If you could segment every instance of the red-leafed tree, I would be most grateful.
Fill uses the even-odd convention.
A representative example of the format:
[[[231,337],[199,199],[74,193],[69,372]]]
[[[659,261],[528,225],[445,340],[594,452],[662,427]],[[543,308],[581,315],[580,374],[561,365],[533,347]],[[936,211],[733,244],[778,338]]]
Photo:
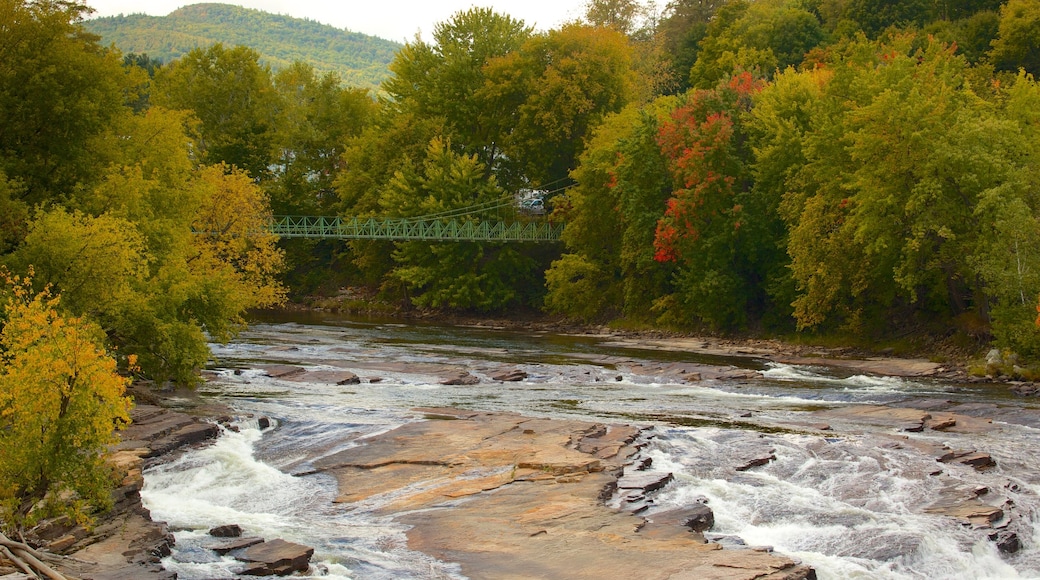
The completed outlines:
[[[675,262],[680,265],[675,294],[660,302],[660,308],[679,322],[687,322],[692,318],[716,327],[731,327],[745,322],[759,285],[752,245],[761,241],[745,229],[749,222],[763,221],[747,211],[755,205],[750,197],[751,177],[748,168],[750,156],[742,126],[742,116],[751,106],[751,96],[762,88],[762,83],[745,72],[711,90],[697,90],[689,93],[684,103],[673,111],[669,122],[663,123],[658,134],[658,142],[673,180],[673,194],[667,202],[665,214],[657,223],[655,238],[655,259],[660,262]]]

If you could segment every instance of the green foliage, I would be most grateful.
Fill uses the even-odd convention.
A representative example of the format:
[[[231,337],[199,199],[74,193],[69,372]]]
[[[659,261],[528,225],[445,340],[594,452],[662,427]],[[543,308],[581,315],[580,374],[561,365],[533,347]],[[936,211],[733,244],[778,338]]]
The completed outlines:
[[[0,295],[6,297],[0,337],[0,441],[5,453],[0,454],[0,523],[8,532],[31,526],[41,518],[67,514],[79,523],[89,523],[94,512],[110,505],[114,482],[102,457],[108,446],[117,440],[112,430],[128,423],[130,400],[122,395],[129,381],[116,372],[116,361],[104,350],[101,331],[84,319],[64,317],[58,313],[58,299],[47,291],[33,292],[30,281],[11,277],[5,273],[6,286]]]
[[[261,61],[276,71],[290,67],[294,62],[305,62],[314,67],[318,74],[334,73],[351,86],[374,89],[389,75],[388,66],[401,44],[361,33],[347,31],[306,19],[300,19],[227,4],[204,3],[186,6],[160,17],[134,14],[92,19],[85,22],[86,29],[100,36],[104,45],[113,44],[125,53],[145,54],[162,62],[171,62],[200,47],[204,48],[219,43],[229,46],[239,45],[253,47],[261,56]]]
[[[485,8],[474,8],[456,14],[449,20],[434,27],[434,44],[429,44],[419,39],[408,44],[399,52],[390,66],[393,76],[382,85],[389,98],[388,107],[398,114],[412,114],[423,119],[444,119],[446,136],[460,152],[476,156],[490,174],[502,154],[504,133],[508,130],[508,111],[502,108],[502,103],[489,97],[481,91],[486,79],[485,68],[489,62],[517,50],[531,36],[531,29],[522,22]]]
[[[852,21],[870,38],[876,38],[885,30],[890,27],[921,27],[933,18],[932,8],[934,3],[927,0],[849,0],[845,6],[844,17]]]
[[[823,28],[816,15],[805,9],[799,1],[767,0],[751,3],[736,0],[723,6],[708,28],[697,59],[690,72],[690,84],[695,87],[709,89],[738,71],[753,71],[757,74],[769,77],[774,71],[801,64],[805,54],[825,40]]]
[[[329,215],[338,200],[334,190],[333,182],[342,164],[342,156],[348,141],[359,134],[372,120],[376,112],[376,104],[364,90],[344,88],[337,74],[329,73],[319,76],[310,65],[298,62],[275,74],[273,81],[280,100],[280,117],[276,123],[273,141],[277,153],[274,174],[267,186],[272,198],[272,209],[277,214],[304,215]]]
[[[1032,74],[1040,74],[1040,5],[1032,0],[1008,0],[1000,9],[1000,17],[997,37],[993,42],[991,58],[996,65],[1002,69],[1014,71],[1020,68]]]
[[[484,311],[499,310],[520,300],[517,288],[534,274],[535,262],[515,249],[501,244],[466,242],[451,244],[432,244],[420,242],[397,243],[393,256],[396,265],[390,273],[391,278],[402,283],[416,306]],[[484,202],[499,200],[504,195],[493,179],[485,179],[485,169],[474,156],[460,155],[451,151],[450,144],[435,138],[430,142],[423,164],[404,168],[395,175],[380,202],[387,212],[398,212],[402,216],[433,215]]]
[[[546,283],[548,290],[545,306],[548,311],[589,322],[600,316],[617,302],[617,298],[611,294],[617,283],[616,278],[601,265],[580,254],[568,253],[552,263],[546,274]]]
[[[700,43],[705,37],[713,15],[724,2],[720,0],[674,0],[667,3],[665,11],[655,33],[670,64],[670,74],[674,89],[668,93],[680,93],[689,88],[690,71],[697,60],[700,49]]]
[[[209,164],[226,163],[247,171],[256,179],[265,177],[274,157],[274,126],[279,104],[271,80],[270,68],[259,64],[259,54],[250,48],[239,46],[229,49],[218,43],[205,49],[194,49],[177,61],[157,71],[150,98],[155,105],[166,108],[192,111],[199,120],[197,141],[202,161]]]
[[[83,31],[79,23],[87,8],[77,2],[2,0],[0,4],[0,27],[3,37],[0,50],[0,171],[19,186],[7,193],[31,206],[58,197],[70,200],[80,188],[91,186],[110,159],[107,131],[112,123],[125,112],[123,108],[125,82],[119,55],[102,49],[94,36]]]
[[[631,50],[625,37],[615,30],[577,25],[568,26],[529,38],[517,51],[489,63],[486,70],[487,78],[483,92],[499,116],[503,110],[515,109],[510,118],[500,120],[498,124],[510,130],[502,148],[512,175],[522,176],[521,183],[553,183],[565,178],[575,164],[585,138],[607,113],[620,111],[633,96],[635,80],[632,70]]]

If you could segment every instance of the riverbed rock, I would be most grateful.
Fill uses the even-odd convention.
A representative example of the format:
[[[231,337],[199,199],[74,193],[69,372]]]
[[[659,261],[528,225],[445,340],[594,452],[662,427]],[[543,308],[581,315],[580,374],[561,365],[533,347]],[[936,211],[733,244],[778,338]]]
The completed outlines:
[[[991,419],[971,416],[959,413],[957,406],[947,405],[949,410],[943,411],[935,410],[937,405],[930,403],[920,405],[925,408],[916,408],[876,405],[852,405],[814,412],[817,416],[876,426],[890,427],[905,432],[920,433],[926,428],[937,426],[937,430],[961,433],[985,433],[994,429]],[[907,401],[912,404],[918,401]]]
[[[975,451],[976,450],[950,450],[937,458],[937,461],[944,463],[958,463],[970,466],[980,471],[984,471],[995,467],[996,463],[989,454]]]
[[[447,377],[442,380],[439,384],[444,385],[473,385],[481,383],[479,377],[475,376],[468,372],[462,371]]]
[[[314,552],[313,548],[279,539],[261,543],[246,549],[237,559],[249,564],[240,573],[244,575],[263,576],[287,576],[295,572],[303,572],[308,570],[310,559]]]
[[[735,470],[740,472],[747,471],[753,468],[768,464],[769,462],[777,460],[773,450],[769,451],[743,461],[739,466],[735,467]]]
[[[221,541],[204,544],[203,547],[212,551],[220,555],[224,555],[234,551],[244,549],[265,542],[263,537],[249,536],[247,537],[240,537],[232,538]]]
[[[300,369],[300,372],[294,372],[277,378],[283,378],[295,382],[302,382],[324,384],[346,385],[351,384],[359,384],[361,380],[355,373],[345,370],[308,370]]]
[[[1023,547],[1020,539],[1015,532],[1004,530],[998,530],[988,535],[989,539],[995,543],[999,551],[1006,554],[1016,553]]]
[[[658,512],[651,515],[644,516],[650,523],[658,525],[672,525],[687,528],[696,532],[704,532],[714,527],[714,513],[710,507],[702,503],[695,503],[683,508]]]
[[[211,528],[208,532],[209,536],[224,538],[236,538],[241,537],[242,531],[241,527],[236,524],[228,524]]]
[[[671,472],[636,471],[627,473],[617,480],[616,488],[623,490],[637,490],[642,493],[657,491],[673,481],[674,477]]]
[[[491,375],[490,378],[493,380],[507,382],[518,382],[528,378],[528,373],[519,369],[513,369],[507,371],[499,372]]]
[[[271,365],[264,365],[261,368],[268,377],[282,379],[305,373],[306,369],[298,366],[290,365],[273,364]]]
[[[669,481],[671,473],[639,471],[628,464],[637,447],[638,427],[582,421],[535,419],[509,413],[485,413],[456,409],[416,409],[421,416],[441,419],[408,423],[391,431],[365,439],[362,444],[315,461],[315,469],[336,475],[340,490],[339,503],[365,501],[366,508],[395,518],[409,527],[409,547],[461,565],[461,574],[475,578],[551,578],[730,579],[801,579],[814,577],[812,569],[780,555],[745,551],[734,553],[707,542],[676,513],[669,533],[640,532],[646,520],[626,510],[613,510],[606,505],[618,483],[635,486],[626,490],[640,495]],[[705,526],[707,514],[702,512],[695,526]]]
[[[1001,508],[983,503],[976,499],[960,500],[945,498],[922,510],[926,513],[938,514],[958,519],[976,528],[989,528],[1005,515]]]

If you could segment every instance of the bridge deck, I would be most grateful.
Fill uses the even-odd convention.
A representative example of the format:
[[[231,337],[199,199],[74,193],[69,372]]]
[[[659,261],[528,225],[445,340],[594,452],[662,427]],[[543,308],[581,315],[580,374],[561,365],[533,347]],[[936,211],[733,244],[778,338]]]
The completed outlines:
[[[543,242],[558,242],[564,225],[547,222],[508,222],[441,220],[356,218],[346,218],[323,216],[274,216],[270,229],[271,233],[288,238],[362,239],[451,241]]]

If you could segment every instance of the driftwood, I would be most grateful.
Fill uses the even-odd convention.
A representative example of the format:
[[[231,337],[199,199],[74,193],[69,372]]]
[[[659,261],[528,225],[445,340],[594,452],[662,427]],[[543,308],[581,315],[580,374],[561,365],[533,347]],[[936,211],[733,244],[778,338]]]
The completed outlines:
[[[72,580],[72,579],[56,571],[42,561],[43,555],[24,543],[11,540],[0,532],[0,547],[4,556],[10,560],[27,574],[33,577],[40,578],[41,576],[50,580]]]

